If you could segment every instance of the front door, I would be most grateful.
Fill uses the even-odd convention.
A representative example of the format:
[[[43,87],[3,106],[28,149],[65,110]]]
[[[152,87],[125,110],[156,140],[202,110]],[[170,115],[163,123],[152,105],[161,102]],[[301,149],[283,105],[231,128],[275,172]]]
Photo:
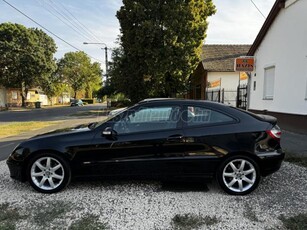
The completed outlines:
[[[100,131],[97,133],[93,141],[96,147],[95,154],[97,156],[96,169],[102,173],[108,175],[136,175],[141,176],[164,175],[168,175],[176,173],[176,164],[171,163],[173,159],[184,154],[184,146],[183,133],[179,117],[180,113],[180,107],[177,103],[172,105],[148,106],[141,106],[135,107],[116,117],[103,126],[103,129],[107,127],[112,128],[115,134],[111,136],[102,136]]]

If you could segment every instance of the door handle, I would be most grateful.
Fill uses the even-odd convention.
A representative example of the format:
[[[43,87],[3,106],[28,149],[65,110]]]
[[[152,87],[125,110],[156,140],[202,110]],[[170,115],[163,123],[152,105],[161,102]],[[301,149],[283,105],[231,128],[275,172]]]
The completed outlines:
[[[175,135],[172,135],[167,138],[167,141],[179,141],[183,139],[183,135],[179,134]]]

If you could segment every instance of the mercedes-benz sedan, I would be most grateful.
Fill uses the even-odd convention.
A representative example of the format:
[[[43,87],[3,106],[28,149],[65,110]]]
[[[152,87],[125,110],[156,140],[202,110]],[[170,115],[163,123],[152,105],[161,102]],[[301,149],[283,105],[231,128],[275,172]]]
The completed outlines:
[[[280,138],[281,132],[274,117],[263,115],[258,115],[221,104],[203,101],[168,99],[154,99],[143,101],[100,123],[95,123],[70,129],[59,130],[32,138],[18,145],[9,157],[7,161],[12,178],[22,181],[28,181],[37,191],[45,193],[52,193],[60,191],[68,185],[72,177],[110,177],[176,179],[199,178],[204,181],[216,178],[222,189],[232,195],[242,195],[250,193],[258,186],[261,176],[266,176],[280,169],[284,154],[280,146]]]

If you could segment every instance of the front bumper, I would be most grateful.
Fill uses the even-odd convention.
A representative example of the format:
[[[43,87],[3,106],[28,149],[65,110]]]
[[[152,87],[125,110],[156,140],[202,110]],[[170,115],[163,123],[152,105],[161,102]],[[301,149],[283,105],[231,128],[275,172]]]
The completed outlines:
[[[13,161],[9,158],[6,163],[7,163],[10,173],[10,177],[12,178],[23,182],[26,181],[25,171],[24,173],[23,165],[19,162]]]
[[[261,174],[263,176],[267,176],[279,170],[281,166],[283,160],[285,156],[285,153],[281,150],[276,150],[278,151],[266,152],[258,152],[257,155],[258,156],[260,160],[260,164]]]

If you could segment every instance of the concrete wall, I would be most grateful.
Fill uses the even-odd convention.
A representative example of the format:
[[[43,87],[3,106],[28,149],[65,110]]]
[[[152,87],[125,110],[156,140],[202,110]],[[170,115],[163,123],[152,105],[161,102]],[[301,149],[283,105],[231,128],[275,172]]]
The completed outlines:
[[[251,78],[251,83],[249,108],[253,110],[266,110],[274,112],[303,115],[307,115],[307,26],[307,19],[306,15],[307,9],[307,0],[290,1],[293,3],[286,5],[286,8],[281,10],[263,40],[255,54],[256,60],[256,69]],[[264,76],[265,68],[270,66],[275,66],[274,96],[272,100],[268,100],[264,99]],[[256,84],[256,90],[253,89],[254,84]]]

